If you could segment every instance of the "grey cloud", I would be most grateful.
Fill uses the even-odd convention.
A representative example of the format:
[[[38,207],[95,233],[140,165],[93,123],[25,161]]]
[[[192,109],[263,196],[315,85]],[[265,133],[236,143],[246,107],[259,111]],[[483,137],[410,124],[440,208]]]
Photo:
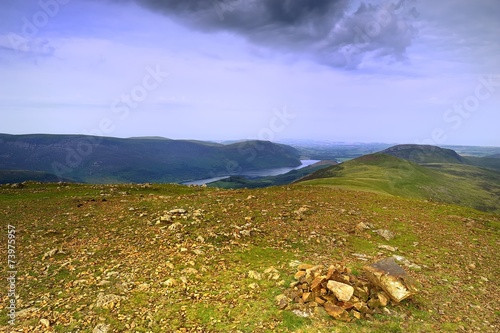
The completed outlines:
[[[500,2],[496,0],[478,0],[472,1],[462,0],[437,2],[429,0],[421,0],[423,4],[422,9],[422,17],[426,28],[422,29],[421,35],[428,46],[444,54],[448,60],[470,63],[486,72],[497,72],[500,65],[500,39],[498,35],[500,28]]]
[[[165,14],[180,22],[204,31],[227,31],[237,33],[256,44],[286,52],[294,52],[308,56],[319,62],[336,67],[355,68],[368,56],[372,58],[387,58],[395,61],[404,59],[406,50],[411,44],[416,32],[413,23],[419,14],[413,6],[414,0],[399,0],[383,5],[361,4],[355,11],[350,10],[352,3],[348,0],[167,0],[134,0],[140,5]]]

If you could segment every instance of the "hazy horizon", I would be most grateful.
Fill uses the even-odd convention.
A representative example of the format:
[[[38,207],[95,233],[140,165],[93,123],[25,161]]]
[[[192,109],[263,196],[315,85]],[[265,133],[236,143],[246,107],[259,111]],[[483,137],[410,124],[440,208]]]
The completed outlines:
[[[2,117],[0,132],[12,134],[87,134],[117,137],[159,136],[168,138],[213,141],[257,139],[279,142],[290,140],[321,140],[333,142],[388,143],[418,143],[439,145],[500,146],[497,126],[500,122],[500,41],[497,34],[500,29],[500,2],[493,0],[432,2],[428,0],[360,1],[336,0],[298,1],[250,0],[179,1],[137,0],[56,0],[22,1],[8,0],[0,3],[0,104]]]
[[[393,142],[371,141],[343,141],[324,139],[314,139],[306,138],[302,139],[290,138],[282,138],[275,140],[268,140],[262,139],[265,141],[271,141],[275,143],[287,144],[288,145],[301,144],[316,145],[322,143],[322,144],[341,145],[345,144],[348,145],[368,145],[372,144],[381,145],[390,145],[388,146],[396,145],[415,144],[417,143],[405,142]],[[152,135],[140,136],[114,136],[104,135],[101,137],[106,137],[122,139],[139,139],[143,138],[177,140],[211,142],[215,143],[228,144],[252,140],[262,140],[258,138],[244,138],[214,139],[182,138],[176,138]],[[433,145],[444,147],[461,147],[459,146],[470,147],[500,148],[500,145],[482,145],[460,144],[436,144]],[[91,135],[93,134],[73,133],[0,133],[0,134],[15,135]],[[428,145],[428,143],[420,143],[423,145]]]

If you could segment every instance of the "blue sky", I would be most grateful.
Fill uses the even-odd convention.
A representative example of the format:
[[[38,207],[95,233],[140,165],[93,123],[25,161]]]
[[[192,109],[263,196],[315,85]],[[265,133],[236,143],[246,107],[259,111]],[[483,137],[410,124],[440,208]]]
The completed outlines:
[[[428,0],[359,1],[335,0],[119,0],[111,1],[73,0],[3,0],[0,6],[0,133],[94,134],[119,137],[160,136],[178,139],[222,140],[239,139],[311,139],[341,141],[483,145],[500,146],[498,127],[500,123],[500,3],[496,0],[450,0],[437,2]]]

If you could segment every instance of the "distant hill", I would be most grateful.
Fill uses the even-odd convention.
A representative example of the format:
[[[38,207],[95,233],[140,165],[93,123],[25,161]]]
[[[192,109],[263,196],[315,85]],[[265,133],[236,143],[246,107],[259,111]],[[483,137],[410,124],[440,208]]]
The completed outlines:
[[[471,165],[485,168],[494,169],[500,171],[500,158],[490,157],[491,156],[485,157],[465,156],[464,159],[465,160],[467,164]]]
[[[40,171],[81,182],[98,183],[107,183],[178,182],[231,174],[244,170],[256,170],[269,168],[300,166],[299,151],[289,146],[263,141],[248,141],[227,145],[208,142],[154,138],[134,138],[126,139],[77,135],[14,135],[0,134],[0,170],[17,170]]]
[[[368,155],[317,171],[299,181],[302,184],[330,186],[381,193],[405,197],[427,199],[472,207],[481,210],[500,213],[500,172],[497,171],[459,163],[436,163],[424,166],[387,154],[377,153]],[[451,159],[455,156],[445,151],[446,155]]]
[[[442,163],[455,164],[464,164],[486,168],[494,169],[500,171],[500,158],[495,158],[496,155],[483,157],[473,156],[462,156],[453,150],[430,145],[422,145],[407,144],[403,145],[397,145],[386,149],[380,152],[381,153],[390,155],[416,163],[421,165],[430,166],[435,163],[444,164]]]
[[[386,149],[380,152],[381,153],[390,155],[413,162],[418,164],[431,163],[451,163],[466,164],[466,160],[452,149],[441,148],[436,146],[428,145],[405,144],[403,145],[397,145]]]

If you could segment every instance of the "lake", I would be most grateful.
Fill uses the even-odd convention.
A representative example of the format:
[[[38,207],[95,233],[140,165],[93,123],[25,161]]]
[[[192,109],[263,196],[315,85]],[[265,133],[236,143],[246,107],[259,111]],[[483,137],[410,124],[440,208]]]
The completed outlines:
[[[321,160],[301,160],[301,165],[296,167],[288,167],[274,168],[258,170],[248,171],[237,174],[221,176],[192,181],[181,183],[184,185],[201,185],[220,180],[226,178],[230,176],[245,176],[249,178],[256,178],[268,176],[274,176],[286,173],[292,170],[300,169],[306,167],[315,163],[319,162]]]

